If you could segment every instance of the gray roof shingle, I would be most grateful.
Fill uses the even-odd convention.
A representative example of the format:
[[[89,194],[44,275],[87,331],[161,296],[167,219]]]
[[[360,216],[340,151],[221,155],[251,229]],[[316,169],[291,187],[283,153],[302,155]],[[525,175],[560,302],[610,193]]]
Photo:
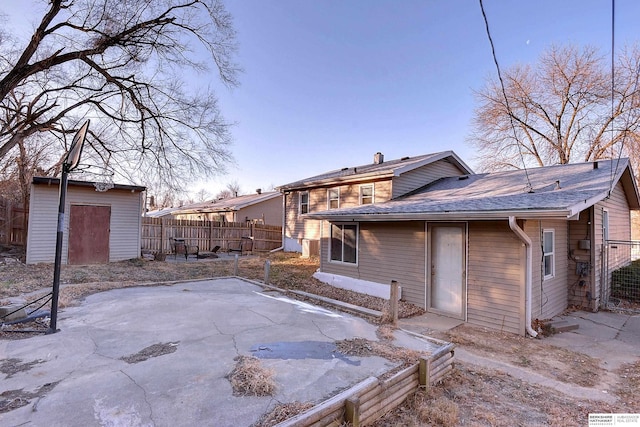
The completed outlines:
[[[444,178],[402,197],[383,203],[319,212],[308,216],[318,215],[326,219],[340,218],[347,216],[375,216],[429,214],[459,214],[472,213],[476,214],[502,212],[550,211],[569,212],[579,207],[583,209],[607,196],[613,181],[614,185],[629,166],[628,158],[627,159],[599,161],[596,169],[593,162],[544,167],[525,170],[518,170]],[[531,189],[527,182],[527,175],[531,185]]]

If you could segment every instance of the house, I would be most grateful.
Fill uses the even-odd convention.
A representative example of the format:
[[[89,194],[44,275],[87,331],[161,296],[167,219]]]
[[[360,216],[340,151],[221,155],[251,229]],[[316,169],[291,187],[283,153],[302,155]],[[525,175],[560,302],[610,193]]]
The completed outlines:
[[[533,319],[548,319],[562,312],[571,304],[596,311],[606,293],[607,278],[614,266],[605,264],[605,240],[629,240],[631,236],[630,210],[640,209],[638,190],[628,159],[620,159],[482,174],[444,174],[420,187],[386,201],[334,209],[310,210],[303,218],[320,222],[320,271],[325,274],[350,278],[373,284],[387,284],[396,279],[401,285],[404,299],[431,312],[453,317],[477,325],[514,333],[536,335],[531,325]]]
[[[176,219],[189,219],[228,222],[246,222],[250,221],[270,225],[282,225],[283,209],[282,197],[280,193],[276,191],[270,192],[263,192],[259,190],[254,194],[246,195],[215,200],[183,206],[171,212],[172,217]]]
[[[284,206],[285,218],[283,226],[283,245],[285,251],[302,252],[304,256],[319,254],[319,244],[321,237],[321,222],[304,216],[306,213],[380,203],[397,198],[438,179],[444,176],[466,175],[474,172],[452,151],[446,151],[414,157],[405,157],[397,160],[385,161],[382,153],[375,153],[373,163],[354,167],[347,167],[284,185],[277,188],[284,196]]]
[[[144,195],[145,187],[116,184],[106,191],[92,182],[69,180],[66,194],[63,236],[62,256],[61,260],[63,264],[89,264],[113,262],[140,257],[141,229],[141,213],[144,207]],[[32,181],[29,214],[26,255],[27,264],[54,263],[58,221],[59,191],[60,180],[55,178],[34,177]]]

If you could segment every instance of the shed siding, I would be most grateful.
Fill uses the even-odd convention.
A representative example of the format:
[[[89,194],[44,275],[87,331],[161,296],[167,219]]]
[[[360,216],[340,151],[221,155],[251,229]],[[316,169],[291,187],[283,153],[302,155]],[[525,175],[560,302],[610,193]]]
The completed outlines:
[[[448,161],[444,159],[410,171],[393,178],[393,198],[399,197],[410,192],[426,185],[438,179],[445,177],[457,176],[464,174],[457,167]]]
[[[141,192],[134,193],[124,190],[110,190],[103,193],[95,191],[91,188],[69,186],[66,199],[64,225],[64,235],[62,253],[62,263],[67,264],[69,225],[69,218],[70,204],[111,206],[109,257],[110,262],[136,258],[140,256],[141,210]],[[55,261],[55,246],[57,231],[58,200],[59,200],[58,186],[32,185],[31,209],[27,253],[27,263],[50,263]]]
[[[524,258],[524,247],[518,238],[510,229],[507,222],[492,222],[469,222],[469,227],[467,283],[467,321],[473,324],[499,330],[524,335],[524,293],[524,276],[523,272]]]
[[[322,244],[321,271],[389,285],[392,280],[396,280],[402,288],[402,296],[404,300],[424,308],[425,304],[425,223],[421,221],[405,222],[359,223],[359,240],[358,265],[328,262],[328,231],[323,232]]]

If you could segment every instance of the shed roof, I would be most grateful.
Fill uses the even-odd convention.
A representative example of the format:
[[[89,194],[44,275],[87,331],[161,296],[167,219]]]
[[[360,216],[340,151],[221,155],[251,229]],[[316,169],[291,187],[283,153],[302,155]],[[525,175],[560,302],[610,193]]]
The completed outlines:
[[[210,213],[236,211],[260,203],[276,198],[281,197],[280,193],[276,191],[257,194],[253,194],[216,200],[202,202],[183,206],[178,209],[173,211],[172,214]]]
[[[48,177],[33,177],[32,183],[35,185],[53,185],[58,186],[60,182],[60,178]],[[146,187],[142,186],[131,185],[123,184],[114,184],[113,189],[119,190],[123,190],[135,192],[141,192],[146,190]],[[78,187],[94,187],[95,182],[91,181],[68,180],[67,185],[71,187],[75,186]]]
[[[621,180],[631,210],[640,208],[638,189],[628,159],[621,159],[585,163],[560,165],[523,170],[508,171],[444,178],[399,198],[383,203],[311,213],[305,217],[317,219],[367,221],[404,220],[423,218],[444,219],[493,219],[515,216],[526,218],[546,217],[571,218],[583,210],[608,197],[613,186]]]
[[[307,178],[277,187],[278,191],[283,191],[307,188],[337,183],[354,182],[370,179],[398,176],[405,173],[434,162],[445,159],[457,166],[461,171],[471,174],[473,173],[472,169],[468,166],[452,151],[445,151],[413,157],[405,157],[398,159],[351,167],[346,167]]]

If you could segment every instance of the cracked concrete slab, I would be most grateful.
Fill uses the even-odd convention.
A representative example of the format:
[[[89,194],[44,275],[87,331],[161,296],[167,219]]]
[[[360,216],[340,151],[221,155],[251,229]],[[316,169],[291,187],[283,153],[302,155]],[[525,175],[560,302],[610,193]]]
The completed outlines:
[[[252,354],[251,349],[260,343],[327,342],[357,337],[376,340],[376,327],[359,318],[333,312],[273,293],[263,294],[260,287],[238,279],[230,278],[179,284],[172,286],[119,289],[88,296],[79,306],[65,309],[59,315],[60,332],[22,340],[0,341],[0,360],[16,359],[32,368],[1,377],[0,391],[23,389],[25,393],[38,391],[45,383],[57,385],[23,407],[0,414],[0,425],[92,426],[188,426],[192,425],[249,426],[279,402],[304,401],[317,402],[372,375],[378,375],[393,367],[394,363],[379,357],[276,359],[261,359],[262,363],[276,372],[277,394],[269,397],[234,396],[227,375],[235,367],[234,356]],[[140,353],[150,357],[135,364],[122,359]],[[168,343],[175,345],[175,351],[153,352]],[[347,362],[358,360],[359,366]],[[424,344],[415,342],[419,349]]]

